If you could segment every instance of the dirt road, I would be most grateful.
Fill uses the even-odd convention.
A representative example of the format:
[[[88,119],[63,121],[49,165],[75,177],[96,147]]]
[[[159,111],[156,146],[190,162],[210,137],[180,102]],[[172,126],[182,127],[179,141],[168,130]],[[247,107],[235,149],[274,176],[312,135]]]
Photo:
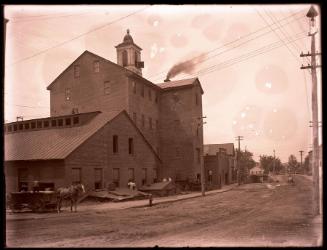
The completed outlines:
[[[74,213],[68,216],[68,212],[47,218],[28,220],[7,221],[7,246],[42,247],[132,247],[173,246],[308,246],[317,245],[318,237],[313,228],[311,212],[311,186],[310,180],[297,175],[295,185],[284,185],[267,187],[266,184],[251,184],[243,185],[230,191],[209,196],[148,207],[117,210],[93,210]]]

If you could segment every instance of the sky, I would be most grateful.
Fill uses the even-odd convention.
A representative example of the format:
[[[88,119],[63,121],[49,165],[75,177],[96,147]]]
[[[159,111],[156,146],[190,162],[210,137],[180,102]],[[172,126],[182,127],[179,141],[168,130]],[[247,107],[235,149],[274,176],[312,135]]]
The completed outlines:
[[[204,143],[234,143],[237,148],[236,136],[242,136],[241,149],[253,152],[255,160],[259,160],[260,155],[273,155],[273,151],[283,162],[287,162],[289,155],[294,154],[300,162],[300,150],[304,151],[305,156],[312,148],[312,139],[309,124],[311,120],[311,72],[299,68],[310,63],[310,58],[300,57],[300,53],[311,51],[311,39],[308,35],[309,23],[306,15],[311,5],[281,5],[110,5],[58,5],[54,6],[40,5],[5,5],[5,18],[9,19],[6,30],[5,83],[5,122],[16,121],[16,116],[23,116],[25,120],[50,116],[50,102],[49,91],[45,88],[82,53],[87,50],[116,63],[116,51],[115,46],[122,42],[128,28],[135,43],[143,49],[141,57],[144,62],[143,77],[155,83],[162,83],[167,73],[175,64],[194,59],[198,62],[192,72],[178,74],[170,80],[176,80],[198,76],[204,91],[202,98],[204,119]],[[318,87],[319,117],[321,117],[321,70],[317,67]],[[320,51],[320,19],[317,18],[316,50]],[[314,7],[320,14],[319,6]],[[320,65],[320,56],[316,60]]]

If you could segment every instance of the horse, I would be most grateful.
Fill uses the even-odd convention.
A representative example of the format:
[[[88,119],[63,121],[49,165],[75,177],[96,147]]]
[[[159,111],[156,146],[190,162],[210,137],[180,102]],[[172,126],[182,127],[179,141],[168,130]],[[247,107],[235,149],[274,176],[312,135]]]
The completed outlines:
[[[69,187],[63,187],[59,188],[56,190],[57,200],[57,212],[60,213],[61,204],[62,200],[70,200],[71,202],[71,212],[73,212],[73,204],[75,208],[75,212],[77,212],[77,201],[80,195],[80,193],[85,193],[85,189],[83,184],[74,184]]]

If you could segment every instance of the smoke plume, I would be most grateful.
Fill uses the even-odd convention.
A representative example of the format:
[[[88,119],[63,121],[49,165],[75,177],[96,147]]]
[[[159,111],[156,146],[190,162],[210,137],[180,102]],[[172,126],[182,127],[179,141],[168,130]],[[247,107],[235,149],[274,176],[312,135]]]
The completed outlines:
[[[204,54],[202,54],[198,56],[186,61],[176,64],[171,68],[167,74],[166,79],[167,80],[176,76],[181,73],[192,73],[195,69],[206,57],[206,55]]]

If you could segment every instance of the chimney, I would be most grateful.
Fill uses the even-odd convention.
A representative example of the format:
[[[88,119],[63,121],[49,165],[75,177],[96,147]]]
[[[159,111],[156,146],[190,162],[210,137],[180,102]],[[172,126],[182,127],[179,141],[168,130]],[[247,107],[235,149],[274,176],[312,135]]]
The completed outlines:
[[[167,78],[163,81],[166,82],[170,82],[170,79]]]

